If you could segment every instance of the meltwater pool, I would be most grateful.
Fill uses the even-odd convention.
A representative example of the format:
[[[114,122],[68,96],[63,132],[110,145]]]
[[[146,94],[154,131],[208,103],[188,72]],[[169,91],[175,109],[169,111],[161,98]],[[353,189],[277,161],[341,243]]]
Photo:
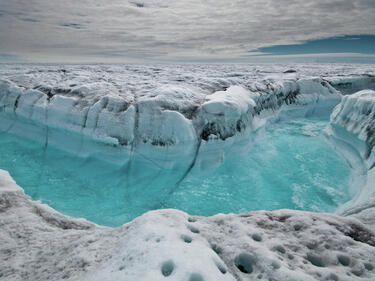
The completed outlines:
[[[142,161],[133,161],[130,167],[120,167],[92,158],[83,158],[6,133],[0,133],[0,169],[8,170],[17,183],[24,188],[25,192],[35,200],[40,200],[63,213],[75,217],[82,217],[99,224],[113,227],[121,225],[150,210],[161,208],[176,208],[194,215],[202,215],[207,216],[219,213],[237,213],[258,210],[272,210],[285,208],[321,212],[333,212],[342,204],[350,200],[349,189],[351,171],[348,165],[323,138],[323,130],[328,124],[328,119],[301,119],[276,122],[259,131],[246,146],[250,148],[241,152],[241,148],[237,148],[235,153],[229,153],[220,165],[214,168],[193,167],[184,179],[177,184],[179,171],[161,169],[155,161],[145,166]],[[153,155],[146,155],[151,160]]]

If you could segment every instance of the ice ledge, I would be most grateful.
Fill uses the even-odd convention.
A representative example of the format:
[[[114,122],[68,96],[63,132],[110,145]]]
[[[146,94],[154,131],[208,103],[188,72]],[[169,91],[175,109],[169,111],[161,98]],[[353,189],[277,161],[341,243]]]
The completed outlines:
[[[258,121],[268,115],[276,116],[280,112],[298,109],[305,114],[322,111],[328,112],[341,100],[341,94],[322,78],[284,79],[277,80],[265,80],[253,82],[249,85],[230,85],[221,90],[208,93],[187,88],[177,88],[173,85],[160,87],[155,93],[126,95],[117,95],[101,88],[102,93],[89,87],[77,86],[63,90],[57,84],[53,89],[39,86],[34,89],[26,88],[5,79],[0,80],[0,117],[2,121],[0,130],[22,135],[50,145],[65,144],[59,149],[66,149],[67,145],[52,134],[48,135],[49,132],[61,131],[60,136],[65,133],[77,136],[77,143],[81,143],[82,135],[93,141],[115,147],[127,147],[132,149],[140,144],[149,144],[155,146],[195,145],[201,141],[216,139],[222,140],[254,130],[259,125]]]
[[[271,212],[261,211],[237,215],[231,214],[227,215],[219,214],[212,217],[203,217],[191,216],[178,210],[161,210],[149,212],[121,227],[115,229],[100,227],[86,221],[69,218],[38,202],[33,201],[23,193],[6,172],[0,170],[0,280],[14,281],[23,280],[81,280],[94,281],[131,280],[154,281],[162,280],[189,281],[252,280],[256,279],[279,280],[375,280],[375,233],[356,219],[340,217],[334,215],[285,210]]]

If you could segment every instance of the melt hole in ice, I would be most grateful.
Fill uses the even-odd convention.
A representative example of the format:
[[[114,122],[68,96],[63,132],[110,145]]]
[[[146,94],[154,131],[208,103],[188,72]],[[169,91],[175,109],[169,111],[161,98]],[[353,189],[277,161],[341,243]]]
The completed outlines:
[[[198,228],[194,226],[190,225],[188,225],[188,229],[193,233],[199,234],[198,233],[200,232]]]
[[[191,243],[192,242],[192,238],[190,236],[186,235],[182,235],[181,237],[184,242],[187,243]]]
[[[303,225],[296,224],[298,225],[294,225],[294,230],[297,231],[301,230],[302,226]]]
[[[279,269],[281,266],[279,262],[275,261],[274,260],[271,264],[271,266],[275,269]]]
[[[217,267],[222,274],[226,274],[227,273],[227,269],[226,268],[221,261],[220,261],[215,258],[214,257],[214,262]]]
[[[337,275],[333,273],[331,273],[327,278],[327,280],[338,281],[339,281],[339,279]]]
[[[167,277],[171,275],[174,270],[174,268],[175,266],[173,261],[171,260],[169,260],[163,263],[161,268],[161,272],[163,275],[163,276]]]
[[[324,261],[323,261],[322,257],[319,256],[314,254],[309,253],[308,255],[307,253],[307,260],[312,264],[315,266],[320,267],[325,267]]]
[[[189,281],[204,281],[204,280],[201,274],[197,273],[193,273],[193,275],[192,273],[189,279]]]
[[[340,264],[344,266],[349,266],[350,262],[350,258],[347,256],[341,254],[340,253],[337,257]]]
[[[369,263],[365,263],[364,265],[365,267],[368,271],[372,271],[374,268],[374,266],[373,265]]]
[[[188,222],[196,222],[196,218],[192,217],[189,217],[188,220]]]
[[[257,234],[253,234],[252,237],[253,240],[259,242],[263,241],[262,240],[262,239],[261,235]]]
[[[285,248],[283,246],[279,245],[277,245],[274,249],[279,252],[283,254],[287,253],[286,252]]]
[[[246,253],[241,253],[235,258],[234,262],[236,267],[242,272],[246,274],[249,274],[253,272],[253,265],[252,267],[253,261],[253,257]]]

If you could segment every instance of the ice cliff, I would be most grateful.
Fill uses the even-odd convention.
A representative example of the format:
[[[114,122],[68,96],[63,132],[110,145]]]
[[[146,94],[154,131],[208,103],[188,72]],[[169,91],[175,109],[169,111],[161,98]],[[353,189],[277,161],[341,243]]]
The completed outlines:
[[[331,124],[328,133],[338,149],[348,160],[353,168],[357,170],[359,180],[356,185],[359,190],[356,190],[352,201],[342,208],[341,213],[346,215],[351,214],[361,217],[365,221],[369,221],[369,223],[374,223],[375,201],[375,133],[375,91],[371,90],[363,90],[351,95],[344,96],[340,104],[334,110],[331,116]]]
[[[217,67],[187,66],[183,71],[175,66],[161,68],[136,66],[35,66],[22,65],[4,67],[0,74],[0,114],[2,119],[0,130],[16,134],[81,155],[90,155],[96,145],[105,144],[108,148],[98,150],[107,152],[95,156],[104,158],[110,161],[116,159],[111,153],[117,155],[119,148],[125,155],[143,145],[177,147],[184,146],[193,156],[201,142],[216,139],[225,140],[234,136],[250,133],[263,125],[268,118],[274,118],[281,112],[296,112],[307,115],[322,112],[328,113],[341,100],[340,85],[345,84],[346,90],[355,89],[358,85],[371,87],[375,85],[371,72],[365,71],[361,74],[352,74],[352,69],[345,70],[348,74],[336,77],[340,69],[331,70],[330,75],[311,76],[317,73],[305,68],[292,73],[282,73],[280,66],[275,69],[233,66]],[[65,142],[60,141],[67,135],[69,136]]]

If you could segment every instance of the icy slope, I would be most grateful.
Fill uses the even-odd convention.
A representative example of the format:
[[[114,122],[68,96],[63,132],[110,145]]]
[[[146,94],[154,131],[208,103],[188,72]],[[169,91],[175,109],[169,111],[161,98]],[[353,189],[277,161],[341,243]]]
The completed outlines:
[[[45,205],[30,200],[10,177],[7,172],[0,171],[0,266],[0,280],[14,281],[19,280],[140,280],[144,281],[171,280],[181,281],[260,280],[375,280],[375,234],[355,219],[339,217],[334,215],[283,210],[274,212],[256,212],[240,215],[218,215],[211,217],[192,217],[185,213],[175,210],[162,210],[150,212],[119,228],[113,229],[100,227],[82,220],[72,219],[61,215]]]
[[[346,215],[351,214],[362,217],[363,220],[373,224],[375,221],[374,217],[375,211],[375,121],[375,91],[369,90],[364,90],[344,97],[339,105],[334,110],[331,116],[331,125],[328,131],[330,137],[336,145],[338,150],[344,155],[352,165],[353,169],[357,169],[359,180],[356,186],[355,196],[353,200],[343,207],[341,213]]]
[[[375,143],[375,91],[369,90],[363,90],[343,98],[341,103],[336,107],[331,116],[331,124],[334,129],[338,128],[342,128],[349,133],[350,133],[357,139],[363,142],[363,146],[357,146],[358,151],[363,159],[366,160],[367,167],[370,171],[375,165],[375,149],[374,151]]]

